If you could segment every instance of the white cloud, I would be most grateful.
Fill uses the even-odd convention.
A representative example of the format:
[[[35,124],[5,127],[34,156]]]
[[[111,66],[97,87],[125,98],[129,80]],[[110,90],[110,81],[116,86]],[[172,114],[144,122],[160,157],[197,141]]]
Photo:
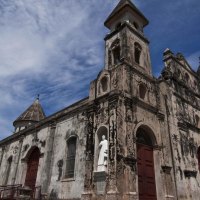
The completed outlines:
[[[41,100],[48,114],[56,109],[61,108],[87,94],[87,88],[91,79],[93,80],[98,71],[103,67],[103,49],[105,29],[103,29],[103,20],[106,18],[105,13],[109,14],[109,12],[118,1],[102,1],[97,3],[96,0],[80,0],[76,1],[72,0],[46,0],[42,1],[36,0],[1,0],[0,4],[0,92],[1,99],[0,110],[1,115],[0,122],[0,139],[10,134],[12,128],[12,123],[33,101],[35,96],[39,93],[41,94]]]
[[[104,43],[103,39],[108,30],[103,28],[103,22],[119,0],[105,0],[101,1],[91,0],[8,0],[0,0],[0,94],[1,98],[0,111],[0,139],[10,134],[11,130],[13,130],[12,123],[33,101],[37,94],[41,93],[41,101],[45,108],[48,114],[56,111],[88,94],[89,86],[89,82],[94,79],[99,70],[103,68],[104,52]],[[195,53],[187,58],[193,67],[197,66],[196,54],[198,58],[199,51]],[[135,0],[136,5],[144,6],[149,1],[143,1]],[[160,28],[157,33],[162,31]]]

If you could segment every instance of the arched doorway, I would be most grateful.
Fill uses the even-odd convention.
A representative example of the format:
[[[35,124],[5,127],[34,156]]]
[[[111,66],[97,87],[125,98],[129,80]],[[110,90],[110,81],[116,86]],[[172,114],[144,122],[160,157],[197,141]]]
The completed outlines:
[[[137,131],[136,135],[137,139],[137,158],[138,178],[138,186],[139,196],[139,200],[157,200],[156,193],[155,173],[154,168],[153,148],[154,143],[153,142],[152,135],[146,129],[141,127]]]
[[[40,152],[38,148],[36,147],[31,153],[28,158],[27,163],[27,170],[25,182],[25,186],[29,186],[32,190],[32,192],[34,191],[35,187],[36,180],[37,176],[38,167],[39,163]]]

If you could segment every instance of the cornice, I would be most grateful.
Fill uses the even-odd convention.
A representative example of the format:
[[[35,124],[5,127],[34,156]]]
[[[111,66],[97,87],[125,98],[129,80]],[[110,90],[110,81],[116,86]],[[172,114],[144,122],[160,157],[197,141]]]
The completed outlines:
[[[156,114],[156,115],[158,119],[163,121],[165,117],[165,114],[161,111],[160,111],[158,107],[154,106],[151,105],[141,100],[137,97],[133,97],[132,100],[133,98],[133,103],[137,106],[138,106],[154,114]]]
[[[113,31],[107,35],[106,35],[104,39],[105,41],[109,39],[120,31],[124,28],[126,27],[133,33],[146,43],[148,44],[150,43],[148,39],[145,37],[139,32],[132,27],[128,22],[124,22],[119,28]]]
[[[120,66],[119,64],[117,67],[123,66],[123,64],[128,66],[130,68],[126,69],[128,68],[124,68],[127,70],[131,70],[129,71],[133,73],[134,72],[135,72],[141,76],[145,79],[146,79],[150,82],[152,83],[156,83],[158,79],[153,77],[154,76],[152,76],[148,74],[144,73],[136,68],[136,67],[133,66],[125,60],[123,60]],[[138,67],[140,67],[139,65]]]

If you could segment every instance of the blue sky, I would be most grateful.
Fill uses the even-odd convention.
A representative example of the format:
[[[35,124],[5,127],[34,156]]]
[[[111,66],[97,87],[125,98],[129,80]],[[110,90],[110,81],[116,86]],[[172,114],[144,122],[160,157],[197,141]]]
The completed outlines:
[[[0,0],[0,95],[1,99],[0,110],[0,139],[4,138],[12,133],[14,129],[12,123],[34,100],[39,93],[40,99],[47,116],[77,101],[84,97],[88,96],[89,84],[104,66],[104,37],[109,31],[103,26],[103,22],[118,2],[118,0],[103,0],[99,1],[93,0],[28,0]],[[162,59],[162,54],[165,49],[169,48],[174,52],[182,52],[188,60],[193,69],[197,70],[200,53],[200,0],[172,0],[165,1],[155,0],[134,0],[135,5],[143,12],[150,22],[145,31],[146,36],[150,41],[150,47],[153,72],[155,76],[158,76],[163,66]]]

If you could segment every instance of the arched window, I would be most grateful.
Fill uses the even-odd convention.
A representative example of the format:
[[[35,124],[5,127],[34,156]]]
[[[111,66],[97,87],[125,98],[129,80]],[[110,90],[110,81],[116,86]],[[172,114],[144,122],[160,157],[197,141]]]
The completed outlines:
[[[115,65],[119,64],[120,62],[120,41],[121,40],[117,39],[112,43],[111,47],[112,55],[112,64]]]
[[[141,99],[145,99],[146,91],[146,87],[142,82],[139,86],[139,95]]]
[[[113,50],[113,64],[115,65],[119,63],[120,61],[120,50],[119,46],[117,47]]]
[[[135,43],[135,62],[138,64],[140,64],[140,60],[142,49],[140,45],[141,44]]]
[[[7,168],[5,176],[4,186],[5,185],[9,184],[8,183],[10,174],[12,162],[13,159],[12,156],[8,158],[10,159],[7,160],[7,167],[5,168]]]
[[[200,148],[199,146],[197,153],[198,164],[198,168],[200,172]]]
[[[75,165],[76,149],[76,143],[77,139],[76,137],[72,137],[68,139],[67,144],[67,155],[66,166],[66,170],[65,177],[68,178],[72,178],[74,177]]]
[[[101,87],[103,92],[106,92],[108,88],[108,78],[105,76],[101,79],[100,84],[101,82]]]

